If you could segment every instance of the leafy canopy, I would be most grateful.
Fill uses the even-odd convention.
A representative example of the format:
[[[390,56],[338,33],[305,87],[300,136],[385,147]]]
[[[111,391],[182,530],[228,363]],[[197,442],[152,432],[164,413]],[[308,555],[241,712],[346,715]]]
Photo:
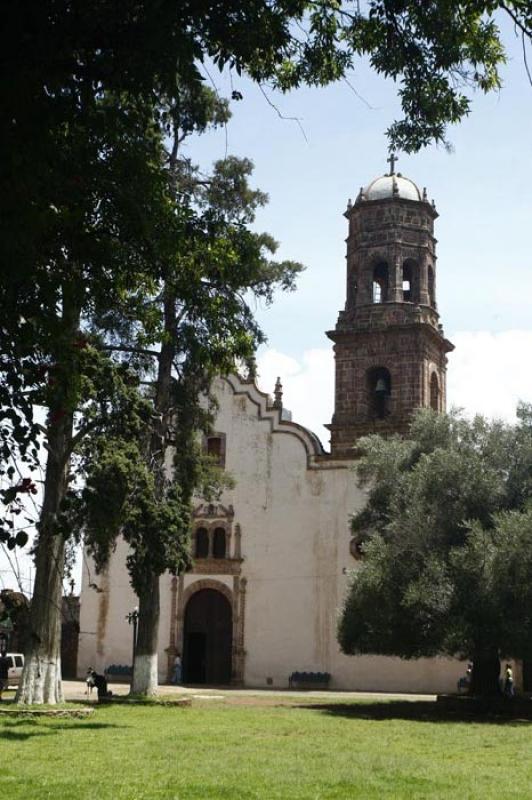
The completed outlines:
[[[471,423],[456,414],[440,416],[429,410],[418,412],[407,438],[382,439],[374,436],[361,440],[363,454],[357,468],[359,479],[368,489],[368,505],[352,519],[353,534],[363,555],[360,567],[356,569],[339,625],[339,641],[345,653],[376,653],[411,658],[444,654],[473,658],[479,654],[494,653],[524,658],[532,656],[532,614],[530,610],[532,513],[532,406],[521,405],[515,427],[477,417]]]

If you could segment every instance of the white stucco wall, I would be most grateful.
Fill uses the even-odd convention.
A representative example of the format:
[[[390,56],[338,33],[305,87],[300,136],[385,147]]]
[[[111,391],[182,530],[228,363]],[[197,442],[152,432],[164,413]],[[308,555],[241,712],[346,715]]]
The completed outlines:
[[[325,458],[316,439],[297,425],[280,421],[279,412],[268,407],[268,399],[253,386],[233,377],[216,383],[219,406],[215,429],[226,434],[226,468],[235,478],[235,488],[224,493],[221,502],[234,508],[234,524],[240,524],[242,554],[241,577],[247,579],[244,643],[245,652],[244,683],[250,687],[287,686],[289,675],[295,671],[329,672],[332,676],[331,688],[385,691],[432,692],[453,690],[465,665],[446,659],[427,659],[411,662],[381,657],[348,657],[341,654],[336,639],[336,622],[348,579],[344,573],[356,566],[349,550],[349,516],[365,502],[349,464]],[[88,571],[83,574],[79,663],[80,675],[91,663],[99,670],[112,663],[131,663],[131,632],[124,616],[136,605],[125,568],[125,544],[118,545],[107,574],[91,579],[105,590],[98,594],[88,587]],[[165,680],[167,665],[165,650],[169,644],[171,596],[171,576],[163,576],[161,583],[161,619],[159,639],[160,679]],[[186,574],[185,587],[208,577],[222,582],[232,589],[232,576]]]

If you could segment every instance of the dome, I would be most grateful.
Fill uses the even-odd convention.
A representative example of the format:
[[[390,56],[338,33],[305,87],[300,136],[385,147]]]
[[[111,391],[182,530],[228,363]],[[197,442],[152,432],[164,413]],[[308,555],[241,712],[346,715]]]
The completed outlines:
[[[392,198],[397,198],[418,201],[422,201],[422,196],[419,189],[414,182],[398,173],[385,175],[375,179],[362,190],[361,200],[378,200]]]

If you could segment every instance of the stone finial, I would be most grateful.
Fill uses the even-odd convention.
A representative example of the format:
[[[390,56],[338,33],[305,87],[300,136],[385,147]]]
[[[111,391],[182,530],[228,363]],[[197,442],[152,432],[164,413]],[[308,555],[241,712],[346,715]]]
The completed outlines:
[[[353,204],[351,198],[349,198],[347,202],[347,211],[350,211],[352,208]]]
[[[277,378],[274,390],[274,400],[273,407],[279,410],[283,410],[282,409],[283,388],[279,376]]]
[[[399,188],[397,182],[395,178],[395,175],[393,175],[393,195],[395,196],[399,195]]]
[[[257,374],[257,367],[255,355],[254,355],[249,358],[247,365],[247,371],[246,382],[252,383],[256,380]]]
[[[427,190],[425,186],[423,189],[423,200],[424,202],[428,202],[428,199]]]
[[[434,199],[432,201],[432,206],[435,211],[436,207]]]

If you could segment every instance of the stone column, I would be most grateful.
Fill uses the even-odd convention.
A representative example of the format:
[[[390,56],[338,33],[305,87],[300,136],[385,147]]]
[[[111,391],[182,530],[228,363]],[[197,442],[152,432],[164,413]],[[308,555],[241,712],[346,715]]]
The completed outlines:
[[[239,594],[240,600],[238,634],[238,654],[237,677],[238,681],[242,683],[244,679],[244,667],[245,655],[244,642],[245,638],[244,634],[245,630],[245,608],[246,602],[247,580],[246,578],[240,578],[240,590]]]
[[[239,523],[235,524],[234,548],[234,559],[241,559],[241,527]]]
[[[427,256],[419,259],[418,263],[419,265],[418,269],[419,291],[419,305],[430,305],[430,301],[428,289],[428,261]]]
[[[170,621],[169,630],[169,645],[165,651],[167,655],[167,681],[170,682],[172,677],[174,660],[177,652],[176,643],[176,633],[177,597],[177,591],[178,579],[174,576],[171,581]]]
[[[389,281],[390,285],[389,292],[389,301],[398,303],[403,301],[403,277],[402,260],[400,255],[395,254],[389,266]]]
[[[237,684],[241,682],[241,677],[239,673],[240,654],[239,643],[240,613],[240,580],[239,576],[233,576],[232,628],[232,659],[231,682]]]
[[[358,294],[357,305],[363,305],[373,303],[373,276],[371,267],[369,263],[365,262],[360,265],[359,274],[360,278],[358,286]]]
[[[177,612],[175,618],[175,643],[176,651],[180,652],[183,657],[184,615],[185,612],[183,599],[184,591],[184,575],[180,575],[178,579],[177,604]]]

